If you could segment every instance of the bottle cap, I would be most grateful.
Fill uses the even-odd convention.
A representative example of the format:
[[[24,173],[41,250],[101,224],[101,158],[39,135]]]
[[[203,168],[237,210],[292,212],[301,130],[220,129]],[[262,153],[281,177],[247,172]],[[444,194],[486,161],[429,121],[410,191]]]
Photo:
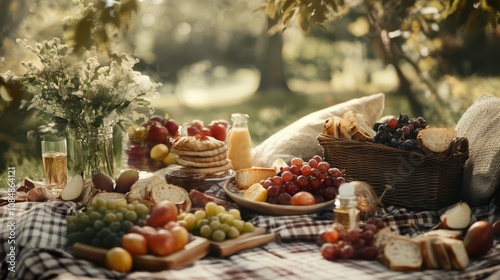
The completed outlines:
[[[344,197],[351,197],[355,196],[355,189],[353,184],[349,183],[343,183],[339,188],[339,196]]]

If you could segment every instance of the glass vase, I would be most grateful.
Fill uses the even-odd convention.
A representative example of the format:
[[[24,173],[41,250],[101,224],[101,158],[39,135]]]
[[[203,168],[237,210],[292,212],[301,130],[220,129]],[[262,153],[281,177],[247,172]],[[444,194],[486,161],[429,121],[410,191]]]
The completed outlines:
[[[69,131],[70,140],[69,155],[70,157],[69,162],[70,170],[72,175],[79,174],[83,176],[84,180],[90,180],[93,174],[100,172],[110,176],[112,178],[114,178],[114,162],[113,139],[113,126],[107,126],[105,127],[93,128],[89,129],[79,128],[74,128]]]

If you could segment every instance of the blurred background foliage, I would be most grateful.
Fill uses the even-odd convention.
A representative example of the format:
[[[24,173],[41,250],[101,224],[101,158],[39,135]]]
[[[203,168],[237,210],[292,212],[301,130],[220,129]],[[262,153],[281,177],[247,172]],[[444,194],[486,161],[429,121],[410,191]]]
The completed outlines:
[[[407,1],[387,0],[220,0],[216,1],[196,0],[121,0],[70,1],[64,0],[1,0],[0,5],[0,73],[10,70],[17,74],[23,71],[20,61],[35,60],[15,42],[17,38],[28,39],[29,44],[59,36],[76,49],[97,46],[110,55],[123,52],[133,52],[141,61],[136,68],[164,85],[160,90],[161,97],[153,102],[158,114],[168,114],[182,124],[197,118],[209,123],[213,119],[229,119],[230,114],[237,111],[249,113],[252,138],[256,145],[283,127],[311,112],[346,100],[379,92],[386,93],[386,114],[405,112],[412,116],[423,116],[434,126],[454,126],[467,107],[482,93],[499,95],[500,33],[499,21],[500,0],[411,0]],[[0,76],[0,172],[9,165],[18,167],[20,175],[41,179],[41,168],[36,151],[37,139],[27,139],[26,133],[46,123],[19,109],[24,95],[14,84],[6,84]]]

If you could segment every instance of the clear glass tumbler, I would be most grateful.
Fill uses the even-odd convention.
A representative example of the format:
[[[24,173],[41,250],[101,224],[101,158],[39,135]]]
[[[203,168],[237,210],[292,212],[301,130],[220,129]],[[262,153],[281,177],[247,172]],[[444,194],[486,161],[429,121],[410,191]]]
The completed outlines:
[[[65,186],[67,182],[68,178],[67,165],[67,145],[65,137],[58,137],[52,136],[43,138],[41,142],[41,146],[43,166],[44,177],[45,183],[47,187],[54,190],[58,189],[62,190]]]

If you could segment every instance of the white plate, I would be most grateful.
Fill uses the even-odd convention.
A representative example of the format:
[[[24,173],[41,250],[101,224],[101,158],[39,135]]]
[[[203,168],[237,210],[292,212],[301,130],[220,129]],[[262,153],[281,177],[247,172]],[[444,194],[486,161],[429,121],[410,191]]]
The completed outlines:
[[[271,204],[264,202],[257,202],[249,200],[243,198],[243,192],[238,190],[235,185],[236,180],[227,180],[223,187],[229,197],[235,201],[238,204],[249,209],[262,214],[275,215],[296,215],[309,214],[314,213],[326,207],[334,204],[336,200],[325,201],[327,202],[319,203],[314,205],[300,206],[283,205]]]

